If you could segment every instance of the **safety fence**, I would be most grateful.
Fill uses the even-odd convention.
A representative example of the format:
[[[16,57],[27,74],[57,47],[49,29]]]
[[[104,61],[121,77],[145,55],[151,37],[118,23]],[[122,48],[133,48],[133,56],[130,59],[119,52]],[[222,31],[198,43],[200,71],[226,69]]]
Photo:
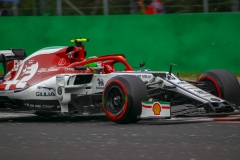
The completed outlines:
[[[139,1],[143,2],[144,8],[149,7],[154,0],[90,0],[29,0],[0,0],[0,15],[30,16],[34,15],[35,16],[64,15],[100,15],[107,14],[111,15],[122,14],[140,14],[142,13]],[[163,5],[164,9],[164,13],[190,13],[213,12],[240,12],[240,0],[178,0],[161,0],[161,4]]]

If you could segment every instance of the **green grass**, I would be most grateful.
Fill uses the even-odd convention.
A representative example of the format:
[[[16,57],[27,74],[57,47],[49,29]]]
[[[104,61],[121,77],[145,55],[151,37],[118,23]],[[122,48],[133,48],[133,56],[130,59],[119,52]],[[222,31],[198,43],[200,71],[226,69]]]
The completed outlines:
[[[179,73],[179,77],[182,79],[186,79],[197,80],[197,78],[203,73]]]

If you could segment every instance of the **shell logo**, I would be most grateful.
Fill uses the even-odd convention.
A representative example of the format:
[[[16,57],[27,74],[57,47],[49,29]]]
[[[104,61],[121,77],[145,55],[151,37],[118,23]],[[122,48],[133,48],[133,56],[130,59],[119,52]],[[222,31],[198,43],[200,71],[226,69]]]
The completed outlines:
[[[158,103],[154,103],[152,109],[154,113],[154,115],[160,115],[161,111],[161,105]]]

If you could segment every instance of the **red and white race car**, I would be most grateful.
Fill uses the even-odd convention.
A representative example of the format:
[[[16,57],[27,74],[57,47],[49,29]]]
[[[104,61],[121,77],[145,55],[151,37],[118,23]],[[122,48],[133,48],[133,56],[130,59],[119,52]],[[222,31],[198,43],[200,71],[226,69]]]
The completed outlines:
[[[142,69],[145,63],[140,63],[139,70],[134,70],[126,60],[125,56],[121,54],[103,56],[86,58],[86,52],[83,43],[89,40],[83,38],[71,40],[75,42],[75,46],[59,47],[50,47],[39,50],[27,57],[25,51],[22,49],[0,50],[0,61],[3,66],[3,73],[0,84],[0,102],[1,110],[30,111],[36,114],[51,113],[60,114],[90,115],[104,112],[108,118],[117,123],[133,123],[138,121],[143,118],[171,118],[171,116],[192,115],[201,115],[213,113],[224,113],[233,112],[240,104],[240,87],[237,79],[231,72],[224,70],[212,70],[204,73],[198,78],[197,82],[184,81],[172,73],[172,65],[169,71],[154,71]]]

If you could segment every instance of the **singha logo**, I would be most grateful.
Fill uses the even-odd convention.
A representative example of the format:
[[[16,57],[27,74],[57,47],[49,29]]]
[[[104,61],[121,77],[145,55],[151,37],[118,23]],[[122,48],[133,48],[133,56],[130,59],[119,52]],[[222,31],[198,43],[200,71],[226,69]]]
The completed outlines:
[[[100,86],[104,86],[104,82],[103,79],[98,78],[97,80],[98,82],[99,87]]]

